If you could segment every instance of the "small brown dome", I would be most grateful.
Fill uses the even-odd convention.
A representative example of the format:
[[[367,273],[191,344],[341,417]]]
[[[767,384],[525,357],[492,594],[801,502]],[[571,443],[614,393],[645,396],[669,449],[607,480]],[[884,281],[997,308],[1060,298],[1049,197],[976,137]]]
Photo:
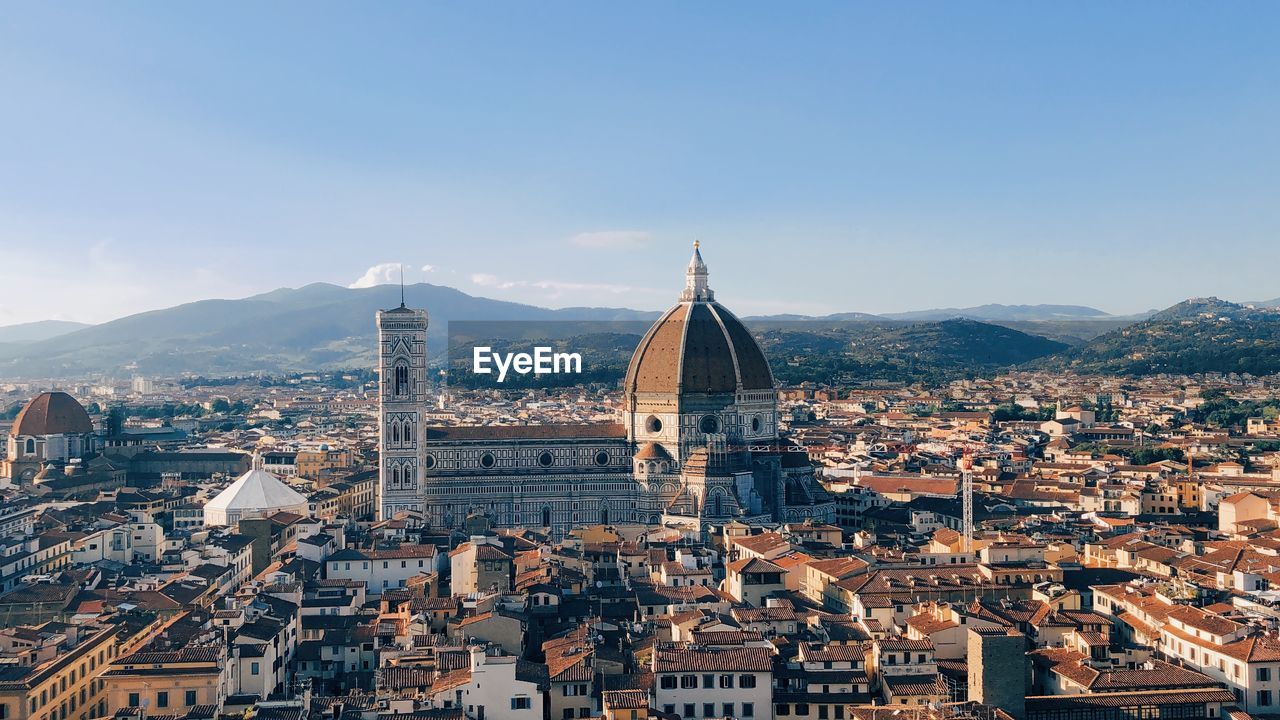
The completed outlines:
[[[649,442],[641,446],[633,458],[639,460],[670,460],[671,456],[660,444]]]
[[[40,436],[64,434],[87,434],[93,432],[93,426],[88,414],[82,405],[70,395],[64,392],[55,391],[42,393],[31,400],[18,414],[10,431],[12,436]]]

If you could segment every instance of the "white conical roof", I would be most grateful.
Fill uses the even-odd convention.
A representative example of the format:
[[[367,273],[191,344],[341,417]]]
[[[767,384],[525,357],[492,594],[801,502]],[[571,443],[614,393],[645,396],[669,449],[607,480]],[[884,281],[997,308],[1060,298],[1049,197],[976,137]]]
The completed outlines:
[[[225,510],[251,510],[264,511],[273,509],[290,508],[307,504],[307,499],[287,485],[274,475],[258,468],[254,468],[243,474],[231,485],[220,493],[206,504],[206,511],[210,509]]]

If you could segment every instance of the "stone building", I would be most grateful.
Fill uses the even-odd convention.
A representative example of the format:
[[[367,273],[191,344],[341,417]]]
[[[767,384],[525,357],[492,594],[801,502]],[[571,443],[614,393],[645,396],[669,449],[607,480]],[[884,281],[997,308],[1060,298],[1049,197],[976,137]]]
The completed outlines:
[[[708,283],[708,271],[696,243],[679,301],[655,322],[639,343],[625,376],[620,422],[602,424],[463,427],[424,427],[427,314],[404,307],[379,312],[381,440],[380,515],[386,520],[401,512],[420,513],[431,527],[462,529],[469,517],[483,516],[496,527],[534,526],[550,528],[557,537],[579,524],[613,523],[670,524],[697,530],[708,524],[803,520],[834,521],[834,503],[817,482],[806,452],[778,434],[777,390],[764,353],[745,326],[716,299]]]
[[[96,451],[96,439],[92,422],[83,406],[68,393],[56,391],[42,393],[28,402],[18,414],[8,436],[6,459],[0,465],[0,477],[6,477],[16,483],[30,484],[46,463],[64,463],[89,456]]]

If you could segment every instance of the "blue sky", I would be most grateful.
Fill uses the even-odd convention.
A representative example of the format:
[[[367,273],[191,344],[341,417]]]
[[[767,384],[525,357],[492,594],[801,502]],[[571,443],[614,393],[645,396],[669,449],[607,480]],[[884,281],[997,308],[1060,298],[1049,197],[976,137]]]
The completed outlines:
[[[321,280],[345,285],[387,277],[384,264],[405,263],[409,280],[447,284],[475,294],[551,306],[598,305],[659,309],[676,298],[692,239],[700,238],[719,298],[740,312],[890,311],[987,303],[1079,303],[1125,314],[1203,294],[1250,301],[1280,296],[1280,46],[1276,3],[728,3],[39,3],[7,4],[0,23],[0,324],[57,317],[94,322],[205,297],[234,297]]]

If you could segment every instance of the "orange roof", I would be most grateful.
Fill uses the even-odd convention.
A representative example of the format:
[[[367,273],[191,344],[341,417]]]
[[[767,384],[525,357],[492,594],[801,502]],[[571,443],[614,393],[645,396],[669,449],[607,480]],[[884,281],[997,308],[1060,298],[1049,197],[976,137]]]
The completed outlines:
[[[864,475],[857,480],[858,484],[880,494],[885,494],[903,492],[937,495],[955,495],[958,488],[958,480],[951,478],[941,478],[921,476],[917,477],[907,476],[868,476]]]

